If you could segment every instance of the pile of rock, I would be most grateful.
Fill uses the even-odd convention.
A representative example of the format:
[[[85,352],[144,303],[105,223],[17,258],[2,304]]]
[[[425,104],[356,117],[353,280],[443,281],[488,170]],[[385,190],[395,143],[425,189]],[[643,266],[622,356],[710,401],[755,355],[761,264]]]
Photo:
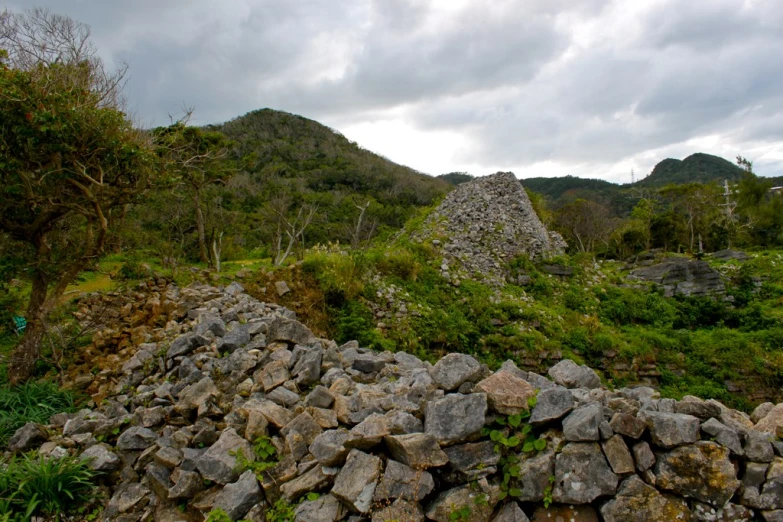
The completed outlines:
[[[414,233],[414,237],[424,241],[428,241],[442,252],[443,258],[441,269],[443,276],[456,281],[466,277],[503,285],[506,276],[505,265],[515,257],[526,255],[533,259],[552,257],[563,253],[567,245],[559,234],[547,231],[535,212],[523,187],[512,172],[500,172],[459,185],[424,222],[422,229]]]
[[[342,345],[316,337],[287,310],[261,303],[244,294],[236,282],[225,289],[197,286],[181,291],[179,331],[171,341],[139,344],[113,372],[114,391],[96,409],[53,416],[48,426],[26,425],[13,436],[8,451],[37,450],[53,458],[71,453],[88,458],[92,467],[103,472],[108,501],[102,519],[125,522],[202,520],[212,509],[221,508],[233,519],[261,521],[279,500],[295,505],[296,521],[497,521],[673,521],[783,520],[783,442],[783,405],[762,404],[751,417],[716,402],[687,397],[682,400],[661,399],[650,387],[606,391],[595,371],[565,360],[550,368],[547,377],[521,370],[509,361],[494,373],[468,355],[450,354],[433,365],[406,353],[375,353],[352,342]],[[519,453],[515,495],[501,499],[503,464],[493,442],[483,429],[501,419],[527,411],[533,432],[548,443],[543,449]],[[261,438],[277,447],[277,463],[256,475],[249,463],[258,459],[253,444]]]

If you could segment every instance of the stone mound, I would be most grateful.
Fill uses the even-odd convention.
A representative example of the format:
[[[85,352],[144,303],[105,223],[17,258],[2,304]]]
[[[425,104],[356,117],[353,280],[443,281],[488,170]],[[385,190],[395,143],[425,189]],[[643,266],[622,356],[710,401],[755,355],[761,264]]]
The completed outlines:
[[[443,202],[425,221],[421,230],[414,234],[415,238],[430,242],[442,251],[444,276],[451,278],[470,277],[476,279],[483,279],[491,283],[503,284],[505,280],[504,266],[517,256],[526,255],[533,260],[556,256],[563,253],[567,245],[559,234],[548,231],[537,216],[523,187],[512,172],[500,172],[460,185],[447,195]]]
[[[233,283],[225,289],[196,285],[180,291],[171,285],[164,291],[170,298],[165,326],[148,332],[153,341],[122,348],[113,366],[92,377],[102,384],[88,387],[107,397],[95,409],[53,416],[47,426],[29,424],[18,430],[9,443],[9,453],[36,449],[50,458],[79,454],[105,474],[101,480],[108,502],[100,517],[106,521],[199,521],[219,507],[233,520],[281,520],[271,511],[280,498],[296,506],[295,522],[388,521],[486,522],[571,520],[668,522],[673,520],[718,521],[780,520],[783,515],[783,442],[783,405],[763,404],[750,417],[714,401],[695,398],[661,399],[651,387],[606,390],[594,370],[565,359],[548,370],[548,377],[520,370],[509,360],[495,373],[468,355],[451,353],[432,365],[406,353],[377,353],[350,342],[343,345],[317,337],[287,309],[258,302]],[[260,438],[277,449],[268,469],[251,464],[261,458],[252,447]]]

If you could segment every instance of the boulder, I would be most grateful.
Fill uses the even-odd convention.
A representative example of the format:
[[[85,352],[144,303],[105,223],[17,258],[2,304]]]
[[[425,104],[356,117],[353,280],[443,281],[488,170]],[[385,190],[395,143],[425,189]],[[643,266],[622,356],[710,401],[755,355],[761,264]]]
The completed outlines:
[[[598,497],[612,495],[617,491],[618,478],[611,470],[598,444],[591,442],[574,442],[566,445],[556,458],[555,467],[555,480],[552,495],[555,502],[570,504],[585,504],[590,503]]]
[[[388,499],[402,499],[416,501],[423,499],[434,489],[435,485],[431,474],[420,469],[415,469],[394,460],[388,460],[381,480],[375,490],[374,498],[376,502]]]
[[[465,441],[478,434],[484,426],[487,409],[487,399],[484,393],[473,393],[468,395],[456,394],[449,394],[442,398],[428,403],[425,412],[425,433],[432,435],[442,446]]]
[[[372,505],[372,501],[381,471],[381,461],[378,457],[353,449],[349,454],[345,464],[335,479],[331,494],[344,502],[354,510],[363,513],[369,512]]]
[[[477,380],[483,372],[482,365],[471,356],[457,353],[449,353],[434,365],[431,372],[432,377],[437,386],[447,391],[451,391],[457,389],[465,382]]]
[[[732,496],[740,484],[736,477],[736,471],[729,458],[729,450],[713,442],[701,441],[692,444],[678,447],[670,451],[656,454],[657,461],[654,468],[657,487],[688,498],[693,498],[716,507],[723,506]]]
[[[580,366],[568,359],[564,359],[549,369],[548,374],[556,383],[567,388],[583,388],[592,389],[600,387],[601,383],[599,378],[595,371],[584,365]]]
[[[615,435],[610,438],[601,444],[604,453],[614,473],[620,475],[632,473],[635,471],[635,467],[634,460],[622,436],[620,435]]]
[[[214,507],[223,509],[232,520],[237,520],[243,517],[254,505],[263,500],[263,496],[256,477],[252,470],[246,470],[236,482],[226,485],[215,498]]]
[[[117,448],[122,451],[137,450],[143,450],[153,445],[158,440],[158,435],[154,432],[146,428],[134,426],[127,429],[118,437],[117,444]]]
[[[332,495],[327,494],[321,496],[315,500],[305,500],[296,507],[295,514],[295,522],[334,522],[340,520],[345,516],[346,508],[339,500]]]
[[[652,441],[657,447],[670,448],[680,445],[693,443],[699,440],[700,423],[698,418],[688,415],[673,413],[664,413],[644,410],[639,413],[639,418],[645,422],[650,430]]]
[[[217,441],[204,453],[197,460],[196,467],[203,477],[219,484],[226,484],[236,481],[239,476],[237,454],[241,451],[244,458],[250,461],[255,461],[255,454],[250,443],[238,435],[233,428],[227,428],[222,433]]]
[[[623,481],[615,497],[604,504],[600,510],[605,522],[625,522],[633,520],[642,520],[646,522],[668,522],[680,520],[690,520],[691,514],[686,502],[660,494],[656,489],[645,484],[638,476],[634,475]]]
[[[87,459],[89,467],[93,470],[103,472],[110,472],[119,469],[121,465],[121,460],[114,452],[110,451],[106,445],[102,444],[97,444],[86,449],[81,455],[82,459]]]
[[[276,317],[270,324],[266,339],[268,343],[279,342],[284,342],[301,345],[310,345],[316,341],[315,335],[305,326],[296,320],[280,317]]]
[[[468,485],[463,485],[442,492],[430,503],[426,510],[426,518],[438,522],[453,522],[455,513],[459,514],[458,520],[466,522],[488,522],[493,514],[494,507],[498,500],[496,492],[483,490],[479,487]]]
[[[440,447],[437,440],[432,434],[424,433],[413,433],[411,434],[385,436],[384,440],[391,456],[395,459],[417,470],[442,466],[448,462],[449,458]]]
[[[568,441],[598,441],[600,438],[599,427],[603,419],[603,411],[601,405],[597,403],[590,403],[579,407],[573,411],[564,419],[562,424],[564,437]]]
[[[28,422],[15,432],[8,441],[8,450],[11,452],[23,452],[39,446],[48,440],[48,435],[44,427],[36,423]]]
[[[528,401],[536,395],[535,390],[529,383],[507,371],[499,371],[479,382],[473,390],[487,394],[488,405],[494,411],[506,415],[518,414],[529,409]]]
[[[398,499],[388,506],[382,508],[373,512],[371,522],[388,522],[392,521],[407,522],[423,522],[425,519],[423,511],[419,503]]]
[[[575,401],[572,393],[567,389],[560,387],[555,387],[542,390],[537,396],[537,400],[528,422],[532,425],[537,426],[558,420],[573,410],[575,406]]]

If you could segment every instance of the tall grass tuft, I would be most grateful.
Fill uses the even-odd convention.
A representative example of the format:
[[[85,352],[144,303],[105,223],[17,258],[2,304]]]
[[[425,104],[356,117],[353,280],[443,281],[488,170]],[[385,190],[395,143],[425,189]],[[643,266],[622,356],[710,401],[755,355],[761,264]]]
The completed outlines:
[[[29,382],[13,388],[6,384],[0,385],[0,448],[4,448],[7,444],[8,440],[15,432],[19,428],[28,422],[46,424],[51,416],[56,413],[76,411],[76,397],[72,392],[60,389],[55,383],[47,382]]]

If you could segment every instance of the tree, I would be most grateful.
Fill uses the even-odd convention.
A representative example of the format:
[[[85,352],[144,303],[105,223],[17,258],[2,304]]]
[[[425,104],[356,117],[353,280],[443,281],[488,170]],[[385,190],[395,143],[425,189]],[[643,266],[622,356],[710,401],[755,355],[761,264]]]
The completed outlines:
[[[203,263],[212,265],[213,261],[209,252],[203,203],[206,188],[211,185],[225,183],[235,171],[231,163],[226,158],[233,144],[220,132],[206,130],[186,125],[190,114],[189,110],[184,118],[170,126],[155,129],[154,134],[162,155],[169,164],[168,171],[177,178],[178,182],[187,187],[192,198],[198,241],[200,258]]]
[[[609,209],[598,203],[582,199],[577,199],[559,209],[555,216],[555,224],[577,248],[581,252],[594,252],[597,242],[607,245],[610,236],[616,224],[610,217]]]
[[[152,184],[157,175],[157,159],[148,135],[135,129],[121,110],[121,88],[124,68],[112,73],[106,71],[89,42],[89,28],[67,18],[38,9],[19,14],[4,13],[0,19],[0,46],[5,56],[0,63],[0,113],[3,117],[0,133],[0,231],[15,246],[13,253],[25,266],[24,274],[32,283],[27,309],[28,326],[9,363],[9,378],[12,383],[20,383],[32,375],[44,329],[44,317],[58,302],[65,289],[88,264],[94,262],[103,252],[112,223],[110,211],[132,202]]]

